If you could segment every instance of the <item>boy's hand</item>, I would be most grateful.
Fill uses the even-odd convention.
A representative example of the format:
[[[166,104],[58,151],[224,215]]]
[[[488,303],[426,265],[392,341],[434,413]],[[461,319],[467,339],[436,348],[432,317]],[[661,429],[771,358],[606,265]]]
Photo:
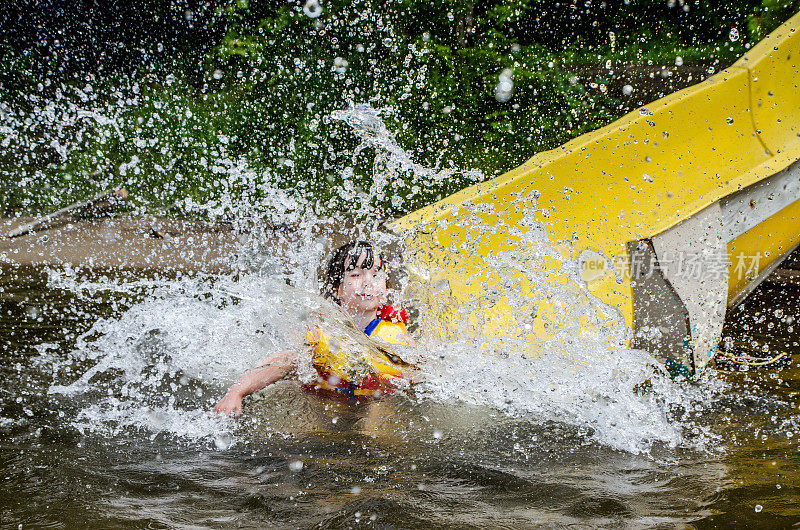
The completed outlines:
[[[229,392],[212,408],[214,412],[221,415],[237,417],[241,414],[242,404],[242,396],[235,392]]]

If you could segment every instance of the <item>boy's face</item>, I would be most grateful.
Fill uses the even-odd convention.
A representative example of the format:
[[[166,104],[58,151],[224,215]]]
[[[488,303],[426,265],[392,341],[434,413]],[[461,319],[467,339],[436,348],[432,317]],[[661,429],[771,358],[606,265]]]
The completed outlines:
[[[337,293],[343,307],[351,311],[366,312],[379,309],[386,301],[386,295],[387,287],[385,267],[379,255],[375,252],[373,267],[366,269],[361,268],[366,257],[366,253],[362,252],[358,257],[355,267],[348,271],[353,256],[348,256],[344,263],[345,273]]]

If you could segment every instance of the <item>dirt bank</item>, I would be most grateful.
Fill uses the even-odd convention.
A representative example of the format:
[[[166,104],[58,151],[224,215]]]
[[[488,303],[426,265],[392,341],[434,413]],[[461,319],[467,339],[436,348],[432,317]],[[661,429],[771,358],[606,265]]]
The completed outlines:
[[[229,225],[179,220],[111,218],[91,220],[71,220],[60,225],[9,239],[8,234],[16,228],[32,221],[32,218],[19,217],[0,220],[0,264],[38,265],[86,267],[90,268],[145,269],[215,272],[223,272],[231,269],[232,258],[237,251],[237,237]]]

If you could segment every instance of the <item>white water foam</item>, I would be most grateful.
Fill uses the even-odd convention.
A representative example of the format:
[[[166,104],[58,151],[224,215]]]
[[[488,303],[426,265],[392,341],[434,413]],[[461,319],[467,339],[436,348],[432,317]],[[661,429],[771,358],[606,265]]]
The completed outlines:
[[[233,436],[232,423],[215,418],[209,410],[232,382],[264,356],[297,346],[310,311],[317,306],[319,298],[266,279],[248,275],[236,282],[223,278],[166,282],[153,294],[116,318],[102,319],[77,340],[71,362],[93,364],[69,384],[53,385],[49,392],[73,397],[85,394],[91,403],[84,407],[75,423],[81,430],[114,433],[130,430],[143,430],[151,436],[164,432],[191,439]],[[707,403],[709,397],[699,388],[673,382],[647,352],[622,348],[611,351],[605,342],[580,339],[554,345],[530,356],[517,343],[495,339],[487,349],[485,336],[480,340],[463,339],[448,343],[426,341],[415,348],[406,348],[402,354],[422,367],[415,393],[419,399],[451,404],[457,416],[460,403],[490,407],[508,415],[537,423],[556,421],[576,427],[590,439],[614,448],[635,453],[648,453],[654,445],[705,447],[709,436],[706,432],[688,434],[693,425],[682,422],[676,411]]]
[[[221,425],[209,411],[215,399],[247,369],[265,356],[288,347],[303,329],[308,307],[313,306],[314,297],[271,280],[250,276],[236,282],[220,276],[178,280],[132,281],[128,287],[131,291],[144,285],[153,290],[143,302],[137,303],[118,317],[101,319],[78,339],[69,362],[92,363],[92,367],[67,384],[53,384],[49,393],[71,396],[87,394],[94,403],[84,408],[76,424],[82,429],[116,432],[131,427],[145,428],[157,433],[163,431],[193,438],[217,433]],[[108,292],[119,292],[124,282],[108,280]],[[64,278],[53,273],[52,285],[65,288]],[[97,294],[102,282],[89,282],[89,287]],[[73,286],[79,290],[86,286],[77,281]]]

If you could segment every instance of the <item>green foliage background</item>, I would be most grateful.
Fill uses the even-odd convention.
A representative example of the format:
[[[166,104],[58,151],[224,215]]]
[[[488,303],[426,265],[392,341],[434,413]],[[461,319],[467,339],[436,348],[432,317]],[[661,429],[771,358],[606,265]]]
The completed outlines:
[[[633,107],[621,94],[612,70],[624,66],[674,65],[675,58],[716,68],[729,64],[800,8],[800,0],[750,0],[739,2],[633,0],[619,3],[530,0],[472,2],[404,0],[322,1],[320,17],[310,17],[303,3],[237,1],[220,5],[216,24],[224,24],[224,37],[207,53],[199,72],[174,57],[157,55],[133,75],[94,75],[87,71],[45,76],[29,56],[8,44],[0,46],[0,201],[4,214],[41,213],[118,185],[132,192],[135,212],[188,216],[228,216],[236,200],[258,201],[275,186],[313,203],[318,213],[352,211],[357,205],[341,198],[343,188],[368,189],[375,175],[373,148],[359,149],[359,140],[344,124],[330,118],[331,112],[364,102],[381,109],[388,126],[416,161],[433,168],[481,169],[486,179],[519,165],[529,157],[610,122]],[[411,174],[398,174],[387,194],[370,198],[372,207],[390,217],[418,208],[474,182],[468,174],[458,171],[444,181],[422,180]],[[513,71],[514,97],[502,103],[493,94],[503,69]]]

